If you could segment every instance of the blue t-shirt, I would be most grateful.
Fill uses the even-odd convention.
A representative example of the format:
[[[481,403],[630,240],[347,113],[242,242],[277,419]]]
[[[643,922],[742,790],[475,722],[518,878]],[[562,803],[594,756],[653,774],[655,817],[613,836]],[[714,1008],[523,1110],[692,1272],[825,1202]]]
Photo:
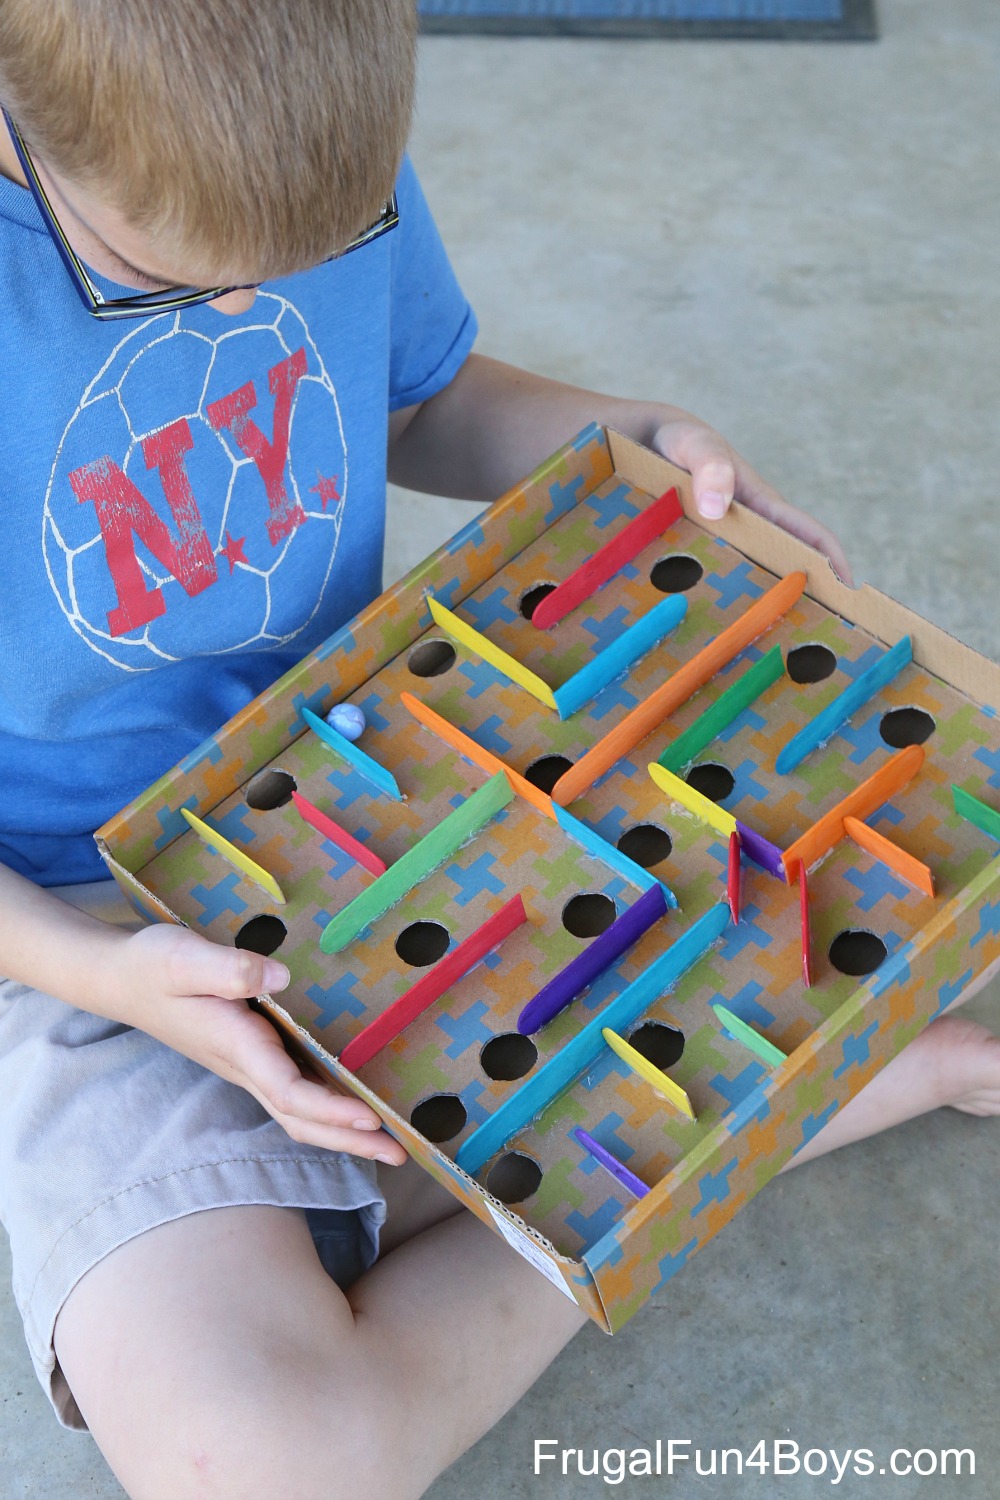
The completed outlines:
[[[387,412],[423,401],[449,383],[469,353],[477,330],[408,161],[398,181],[399,227],[341,260],[265,285],[248,314],[233,318],[206,306],[140,320],[101,324],[83,309],[27,191],[0,177],[0,501],[5,532],[0,559],[0,861],[44,885],[99,879],[104,875],[92,831],[380,592],[385,516]],[[99,281],[107,295],[124,290]]]

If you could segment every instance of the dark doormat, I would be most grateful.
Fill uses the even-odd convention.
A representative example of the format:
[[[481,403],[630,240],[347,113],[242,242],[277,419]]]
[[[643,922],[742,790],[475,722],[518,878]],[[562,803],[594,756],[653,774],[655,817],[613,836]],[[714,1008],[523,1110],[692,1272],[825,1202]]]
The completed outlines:
[[[425,33],[452,32],[517,35],[570,35],[575,36],[816,40],[874,40],[878,36],[874,0],[420,0],[421,27]]]

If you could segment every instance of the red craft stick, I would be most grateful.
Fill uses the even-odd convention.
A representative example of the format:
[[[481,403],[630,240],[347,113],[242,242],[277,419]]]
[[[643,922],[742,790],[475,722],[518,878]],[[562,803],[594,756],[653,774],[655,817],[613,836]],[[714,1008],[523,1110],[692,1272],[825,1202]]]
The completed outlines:
[[[474,932],[430,969],[426,974],[351,1040],[339,1055],[344,1066],[355,1072],[397,1036],[452,985],[501,942],[527,920],[522,898],[517,894]]]
[[[384,874],[387,868],[383,861],[297,791],[293,790],[291,794],[294,805],[304,820],[339,847],[372,874],[378,876]]]
[[[811,949],[811,938],[808,893],[807,873],[804,861],[800,861],[798,871],[800,890],[800,909],[803,977],[804,983],[807,988],[812,986]]]
[[[739,832],[734,829],[730,835],[727,886],[727,897],[734,924],[739,922],[742,868],[741,863],[741,842]]]
[[[550,629],[581,603],[590,597],[648,545],[684,515],[678,492],[675,486],[664,494],[589,558],[541,601],[532,614],[532,623],[541,629]]]

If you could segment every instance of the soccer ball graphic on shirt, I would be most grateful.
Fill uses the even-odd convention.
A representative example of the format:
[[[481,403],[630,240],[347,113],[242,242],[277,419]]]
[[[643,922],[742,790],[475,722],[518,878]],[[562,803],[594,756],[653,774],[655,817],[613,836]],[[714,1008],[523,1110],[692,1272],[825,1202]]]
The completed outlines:
[[[130,328],[85,391],[60,441],[44,501],[43,544],[48,577],[68,623],[93,650],[124,670],[143,670],[191,656],[285,646],[307,627],[321,606],[337,552],[347,491],[347,454],[338,396],[303,317],[285,297],[261,291],[254,302],[254,322],[224,327],[215,338],[184,324],[183,314],[164,315]]]

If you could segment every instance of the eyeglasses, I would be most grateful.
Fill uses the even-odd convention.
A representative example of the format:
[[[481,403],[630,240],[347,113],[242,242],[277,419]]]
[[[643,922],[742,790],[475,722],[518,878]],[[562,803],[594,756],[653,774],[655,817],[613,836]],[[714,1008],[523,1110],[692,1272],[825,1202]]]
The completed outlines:
[[[178,310],[213,300],[233,291],[248,289],[244,287],[223,287],[208,289],[185,287],[136,294],[120,298],[105,298],[73,248],[57,218],[21,134],[5,108],[0,105],[0,111],[9,130],[13,146],[45,226],[84,306],[91,315],[102,321],[142,317]],[[328,260],[336,259],[371,242],[398,224],[398,205],[394,192],[384,205],[378,220]]]

